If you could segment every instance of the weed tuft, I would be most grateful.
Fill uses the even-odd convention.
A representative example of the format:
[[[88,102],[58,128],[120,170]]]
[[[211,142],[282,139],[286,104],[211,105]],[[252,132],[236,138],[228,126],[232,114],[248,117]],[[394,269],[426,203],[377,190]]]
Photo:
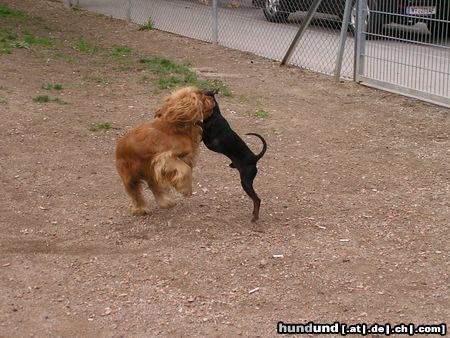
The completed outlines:
[[[89,129],[90,131],[94,132],[98,130],[107,130],[112,128],[112,127],[111,123],[107,122],[103,122],[96,125],[91,126]]]
[[[153,30],[154,28],[154,24],[151,18],[149,18],[148,21],[141,26],[140,25],[139,31],[149,30]]]
[[[262,109],[257,109],[253,110],[247,111],[247,115],[248,115],[252,117],[264,118],[268,118],[270,114],[266,111]]]
[[[44,95],[42,96],[38,96],[33,99],[34,102],[39,103],[46,103],[53,102],[59,104],[67,104],[67,103],[58,98],[56,98],[50,99],[48,95]]]
[[[0,28],[0,53],[11,54],[11,50],[14,45],[15,44],[11,43],[17,39],[17,34],[8,30],[4,28]]]
[[[27,43],[28,45],[32,44],[41,46],[46,47],[51,47],[53,46],[53,42],[49,39],[47,38],[43,38],[35,37],[32,33],[26,32],[23,37],[23,42]]]
[[[34,102],[39,103],[47,103],[51,100],[50,99],[48,95],[44,95],[42,96],[38,96],[33,99]]]
[[[62,90],[63,88],[63,86],[61,84],[57,83],[53,84],[47,84],[42,86],[43,89],[48,90],[53,90],[51,89],[58,90]]]
[[[83,37],[82,37],[78,39],[75,45],[75,49],[83,53],[92,54],[98,54],[100,50],[98,47],[90,43]]]
[[[112,57],[123,57],[127,56],[133,52],[133,49],[125,46],[123,47],[117,47],[112,50],[108,52],[108,55]]]

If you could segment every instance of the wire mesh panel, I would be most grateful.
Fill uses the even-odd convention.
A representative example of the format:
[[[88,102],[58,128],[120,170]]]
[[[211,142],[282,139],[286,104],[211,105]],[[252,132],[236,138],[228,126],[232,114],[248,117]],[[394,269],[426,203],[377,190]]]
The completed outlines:
[[[361,0],[361,31],[358,35],[360,46],[358,54],[358,80],[364,83],[450,106],[450,0],[421,0],[379,1]]]
[[[281,61],[289,49],[290,63],[322,73],[334,74],[338,49],[343,46],[339,38],[346,0],[321,0],[311,23],[294,49],[289,48],[307,14],[317,0],[65,0],[89,10],[142,24],[149,22],[158,29],[205,41],[216,42],[222,45]],[[343,36],[346,40],[341,75],[345,78],[353,78],[354,52],[356,48],[357,81],[450,106],[450,0],[348,0],[349,27]]]
[[[141,24],[151,21],[155,28],[193,38],[205,41],[216,42],[227,47],[249,52],[275,60],[281,61],[290,45],[303,19],[305,12],[310,8],[311,0],[68,0],[88,10],[135,22]],[[333,74],[339,38],[339,28],[344,6],[345,0],[334,1],[328,0],[323,0],[324,6],[319,8],[320,12],[314,22],[314,26],[308,30],[304,40],[297,48],[290,62],[295,65],[328,74]],[[343,77],[348,78],[353,78],[353,39],[351,36],[346,49],[342,71]]]
[[[290,63],[319,72],[327,74],[333,74],[336,64],[336,57],[339,45],[341,24],[344,16],[345,0],[322,0],[312,21],[293,53],[291,58]],[[296,31],[305,18],[306,14],[310,9],[313,2],[312,0],[254,0],[255,5],[261,9],[267,21],[276,23],[279,25],[287,25]],[[354,34],[356,22],[356,5],[352,1],[351,8],[351,13],[348,32],[347,33],[341,76],[345,78],[353,78],[354,42]]]
[[[247,51],[279,61],[282,60],[307,12],[310,8],[312,0],[241,0],[238,8],[226,8],[228,2],[224,2],[219,11],[219,43],[229,47]],[[334,71],[339,42],[340,26],[344,10],[345,0],[337,1],[323,0],[313,21],[313,25],[309,28],[291,58],[289,63],[326,74],[333,74]],[[346,45],[342,75],[346,78],[353,78],[353,61],[354,49],[353,38],[349,32],[349,38]]]
[[[237,2],[234,0],[228,1],[218,1],[219,5],[218,18],[219,16],[218,33],[218,43],[224,46],[249,52],[275,60],[281,61],[295,34],[297,29],[295,26],[271,23],[266,20],[261,9],[254,6],[251,1],[241,0]]]
[[[69,0],[72,5],[76,5],[88,10],[121,19],[126,19],[127,15],[128,5],[126,0],[117,1],[111,0]]]
[[[211,8],[197,1],[193,0],[182,1],[180,0],[71,0],[78,2],[79,6],[88,10],[122,19],[129,20],[139,24],[144,24],[150,21],[153,26],[158,29],[192,38],[212,42],[213,34],[214,21]]]

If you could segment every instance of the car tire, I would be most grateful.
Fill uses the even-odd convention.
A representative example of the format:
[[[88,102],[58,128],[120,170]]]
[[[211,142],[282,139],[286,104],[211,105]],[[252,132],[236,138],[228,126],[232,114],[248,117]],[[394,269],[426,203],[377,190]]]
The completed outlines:
[[[264,15],[269,22],[284,23],[286,22],[288,18],[290,13],[285,10],[286,4],[283,0],[264,0],[264,4],[263,11]]]

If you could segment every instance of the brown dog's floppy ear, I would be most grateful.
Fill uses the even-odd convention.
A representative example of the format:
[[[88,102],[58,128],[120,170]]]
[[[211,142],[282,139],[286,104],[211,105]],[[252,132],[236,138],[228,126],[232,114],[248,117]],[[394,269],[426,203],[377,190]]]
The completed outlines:
[[[169,123],[174,124],[190,124],[203,119],[202,113],[204,106],[203,102],[196,92],[190,92],[192,93],[187,93],[182,97],[180,97],[175,100],[168,100],[162,109],[164,113],[160,115]]]

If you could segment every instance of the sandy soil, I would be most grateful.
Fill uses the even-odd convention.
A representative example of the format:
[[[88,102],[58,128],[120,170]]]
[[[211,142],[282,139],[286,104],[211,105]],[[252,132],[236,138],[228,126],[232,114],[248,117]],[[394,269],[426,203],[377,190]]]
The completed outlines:
[[[336,83],[330,78],[292,67],[280,68],[279,64],[255,56],[157,31],[139,31],[137,26],[87,12],[68,9],[56,1],[0,0],[0,5],[16,8],[43,19],[18,24],[6,19],[0,27],[15,30],[29,29],[34,35],[54,39],[55,45],[51,48],[34,44],[25,49],[13,48],[11,54],[0,54],[0,182],[0,337],[183,337],[276,336],[276,322],[410,323],[421,324],[442,323],[449,319],[448,285],[449,201],[449,109],[348,83]],[[228,167],[229,160],[202,147],[195,173],[195,195],[188,199],[177,196],[177,207],[161,211],[147,194],[154,213],[144,217],[132,217],[128,198],[115,171],[114,150],[118,137],[150,117],[167,91],[157,91],[151,76],[137,66],[136,57],[159,55],[180,63],[187,61],[210,77],[219,77],[232,91],[232,97],[218,96],[223,113],[238,133],[259,132],[268,140],[269,150],[260,162],[255,187],[263,201],[260,221],[255,225],[250,223],[252,205],[241,189],[237,173]],[[92,55],[73,49],[73,43],[82,36],[98,46],[100,52]],[[122,60],[108,56],[107,51],[117,46],[129,46],[135,53]],[[60,99],[67,104],[33,102],[39,94]],[[271,113],[268,118],[251,117],[246,112],[259,107]],[[62,83],[63,91],[42,89],[47,83]],[[93,131],[91,127],[108,121],[113,128]],[[256,153],[261,146],[256,139],[245,137]]]

